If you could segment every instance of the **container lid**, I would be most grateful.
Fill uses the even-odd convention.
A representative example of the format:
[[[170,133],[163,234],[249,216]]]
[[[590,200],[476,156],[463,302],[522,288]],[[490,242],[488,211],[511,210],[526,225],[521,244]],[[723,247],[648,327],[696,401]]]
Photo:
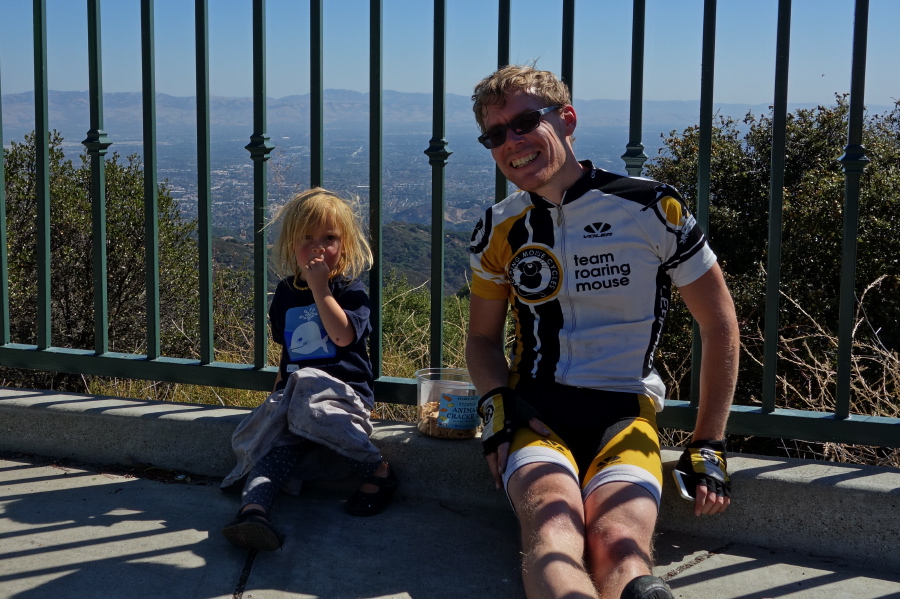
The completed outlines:
[[[420,382],[435,381],[447,381],[455,383],[466,383],[471,384],[471,379],[466,369],[450,368],[427,368],[418,370],[414,374],[415,378]]]

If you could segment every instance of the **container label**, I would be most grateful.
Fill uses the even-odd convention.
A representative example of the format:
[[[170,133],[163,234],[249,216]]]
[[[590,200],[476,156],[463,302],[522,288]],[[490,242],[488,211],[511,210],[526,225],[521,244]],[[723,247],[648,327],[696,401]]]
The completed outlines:
[[[476,428],[480,423],[480,419],[477,413],[478,396],[442,394],[440,396],[440,403],[437,421],[438,426],[444,428],[468,430]]]

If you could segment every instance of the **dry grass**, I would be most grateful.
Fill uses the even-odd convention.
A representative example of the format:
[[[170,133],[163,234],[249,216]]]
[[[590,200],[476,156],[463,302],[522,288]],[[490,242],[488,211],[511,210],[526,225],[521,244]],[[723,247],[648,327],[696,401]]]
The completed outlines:
[[[236,407],[254,407],[263,402],[269,393],[263,391],[129,379],[97,377],[83,377],[87,393],[154,400]],[[255,333],[252,324],[244,318],[245,313],[233,306],[218,305],[214,317],[214,326],[216,333],[214,359],[219,362],[239,364],[252,364],[255,358],[253,349]],[[277,366],[280,356],[280,347],[269,338],[267,349],[267,364]],[[187,339],[191,336],[181,328],[179,333]],[[195,349],[192,359],[199,359],[200,355]]]
[[[430,312],[428,282],[412,288],[401,281],[389,280],[385,288],[383,311],[384,344],[382,352],[382,366],[385,377],[413,378],[416,371],[429,366]],[[268,396],[266,392],[230,388],[114,378],[83,377],[87,393],[154,400],[240,407],[256,407]],[[216,340],[216,361],[249,365],[253,361],[253,330],[251,325],[232,313],[217,316],[216,329],[223,332]],[[456,296],[445,298],[443,333],[443,358],[445,367],[465,368],[465,339],[468,323],[468,301]],[[385,419],[413,422],[417,420],[416,407],[376,402],[373,417]],[[278,364],[280,347],[270,340],[268,346],[268,364]]]
[[[218,387],[117,378],[93,377],[83,377],[87,392],[93,394],[146,399],[152,400],[238,407],[256,407],[268,396],[268,392],[224,387]],[[216,361],[240,364],[249,364],[253,362],[252,342],[243,348],[232,347],[216,350]],[[277,364],[280,347],[270,340],[268,347],[268,364]]]
[[[778,350],[779,368],[776,376],[780,407],[821,412],[834,412],[836,403],[837,364],[835,358],[838,348],[838,338],[813,318],[794,299],[782,294],[796,312],[803,315],[807,325],[801,332],[793,336],[780,336]],[[866,318],[864,308],[866,295],[885,280],[883,275],[867,287],[859,299],[852,337],[851,374],[851,414],[896,418],[900,418],[900,356],[883,345]],[[799,441],[781,442],[787,454],[840,462],[900,467],[900,448],[887,448],[835,443],[812,443]],[[758,366],[762,366],[762,332],[747,343],[742,343],[743,353]]]
[[[385,376],[404,378],[414,378],[416,371],[428,367],[430,360],[430,300],[427,281],[416,287],[408,287],[401,282],[389,281],[385,291],[385,299],[383,309],[384,343],[382,351],[382,368]],[[443,337],[442,350],[443,366],[449,368],[465,368],[465,341],[468,325],[468,302],[455,295],[444,299]],[[377,402],[372,415],[377,418],[409,422],[417,422],[417,407]]]

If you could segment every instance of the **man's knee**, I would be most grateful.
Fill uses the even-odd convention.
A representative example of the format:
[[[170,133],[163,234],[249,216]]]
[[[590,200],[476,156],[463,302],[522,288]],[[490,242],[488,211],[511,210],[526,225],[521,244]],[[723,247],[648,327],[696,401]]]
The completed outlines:
[[[652,568],[651,541],[641,525],[619,522],[603,522],[602,520],[593,524],[587,532],[587,546],[593,560],[600,560],[611,565],[620,564],[628,560],[637,559],[645,563],[648,568]]]
[[[583,508],[577,495],[573,501],[572,494],[548,485],[537,485],[521,495],[520,500],[515,505],[520,524],[522,548],[522,569],[526,580],[542,579],[558,576],[560,572],[566,572],[568,577],[582,575],[590,586],[584,564],[585,545]]]
[[[515,475],[518,479],[510,481],[510,497],[525,534],[542,534],[556,532],[577,531],[579,536],[583,536],[585,522],[579,487],[568,473],[558,471],[552,466],[538,464],[531,468]]]
[[[590,499],[587,514],[586,543],[593,562],[603,564],[610,569],[629,560],[638,560],[646,564],[649,569],[652,565],[652,538],[658,512],[655,501],[640,486],[627,484],[610,484],[596,490]]]
[[[532,488],[525,492],[515,507],[520,520],[530,523],[536,527],[556,529],[564,529],[577,527],[583,529],[584,521],[582,507],[577,498],[573,499],[571,494],[558,490],[538,489]]]

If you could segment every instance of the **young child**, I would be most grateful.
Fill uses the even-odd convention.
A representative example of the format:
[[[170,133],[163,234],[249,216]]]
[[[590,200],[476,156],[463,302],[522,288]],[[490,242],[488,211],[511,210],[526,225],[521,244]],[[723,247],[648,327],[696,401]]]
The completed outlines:
[[[283,225],[273,249],[274,259],[281,273],[294,273],[278,283],[269,311],[273,339],[283,347],[274,392],[240,424],[231,441],[239,460],[236,469],[221,483],[224,489],[246,479],[242,493],[242,506],[236,518],[222,529],[225,537],[236,547],[272,551],[282,546],[284,535],[270,523],[269,516],[276,494],[296,471],[304,456],[326,447],[363,478],[362,486],[347,500],[344,510],[355,516],[375,515],[386,507],[398,486],[398,478],[369,439],[372,429],[368,415],[374,404],[372,369],[365,344],[371,329],[369,299],[358,276],[372,265],[372,253],[354,212],[345,200],[324,189],[316,188],[300,193],[282,207],[275,219]]]

